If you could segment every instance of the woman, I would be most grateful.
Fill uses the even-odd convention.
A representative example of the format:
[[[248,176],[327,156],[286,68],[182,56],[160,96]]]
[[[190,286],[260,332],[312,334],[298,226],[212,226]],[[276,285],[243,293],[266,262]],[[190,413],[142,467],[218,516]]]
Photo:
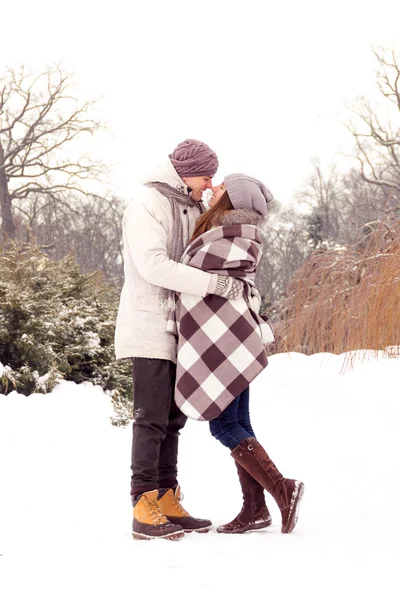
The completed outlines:
[[[223,184],[213,189],[214,195],[210,203],[210,210],[199,217],[191,242],[181,259],[184,263],[218,275],[230,275],[245,286],[244,298],[230,300],[210,295],[203,298],[186,294],[178,295],[174,320],[169,321],[169,330],[178,334],[177,378],[175,392],[176,403],[186,415],[197,420],[209,420],[211,434],[230,450],[235,461],[243,496],[242,510],[233,521],[216,529],[221,533],[241,533],[268,527],[272,522],[264,497],[264,490],[268,491],[278,504],[282,517],[282,533],[292,533],[297,521],[298,509],[304,490],[304,484],[300,481],[284,478],[257,440],[251,425],[249,410],[249,383],[268,365],[264,345],[274,340],[268,323],[258,315],[259,296],[254,286],[256,268],[261,256],[261,242],[257,230],[267,215],[267,205],[273,198],[268,189],[259,181],[242,174],[233,174],[225,178]]]

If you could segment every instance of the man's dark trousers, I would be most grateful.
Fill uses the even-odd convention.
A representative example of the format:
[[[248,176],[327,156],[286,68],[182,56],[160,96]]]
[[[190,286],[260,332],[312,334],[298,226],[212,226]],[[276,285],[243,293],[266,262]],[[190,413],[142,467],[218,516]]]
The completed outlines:
[[[177,485],[177,471],[178,439],[179,433],[187,421],[187,417],[182,413],[175,403],[174,398],[174,393],[176,374],[176,365],[169,360],[146,358],[133,358],[133,385],[134,397],[132,453],[132,463],[131,496],[146,491],[163,488],[170,488]]]

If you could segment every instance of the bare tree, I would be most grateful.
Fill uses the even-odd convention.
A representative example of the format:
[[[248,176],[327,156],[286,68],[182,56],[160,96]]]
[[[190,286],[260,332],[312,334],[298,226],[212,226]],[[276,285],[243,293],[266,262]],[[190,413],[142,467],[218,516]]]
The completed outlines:
[[[340,183],[342,203],[340,209],[342,213],[342,228],[339,242],[347,245],[356,243],[363,235],[366,224],[372,221],[385,220],[387,213],[387,193],[385,189],[380,186],[368,183],[357,169],[352,169],[343,175]]]
[[[122,218],[124,203],[118,198],[93,197],[90,202],[80,205],[79,213],[75,210],[69,214],[65,220],[58,219],[57,215],[48,210],[34,230],[37,243],[46,249],[46,253],[54,260],[58,260],[70,252],[73,252],[80,267],[81,272],[86,273],[101,269],[107,279],[122,287]]]
[[[292,207],[285,207],[276,214],[271,216],[266,225],[261,232],[263,243],[263,254],[257,272],[256,284],[263,298],[263,308],[272,312],[280,301],[293,274],[304,261],[310,252],[310,247],[308,243],[303,224],[303,216],[295,211]]]
[[[7,72],[0,86],[0,202],[3,234],[14,239],[16,234],[13,206],[32,198],[46,200],[40,203],[40,211],[49,203],[68,204],[71,193],[83,195],[88,194],[87,181],[99,180],[106,172],[105,165],[80,152],[77,142],[86,134],[92,135],[103,126],[100,121],[92,117],[94,102],[79,103],[71,94],[72,80],[59,66],[52,66],[37,77],[26,75],[23,68],[18,71],[11,69]]]
[[[110,195],[105,196],[89,195],[84,198],[74,195],[68,197],[68,203],[50,202],[45,195],[33,194],[20,207],[15,219],[17,239],[23,242],[36,244],[53,260],[58,261],[70,253],[73,253],[82,273],[86,273],[101,270],[108,280],[114,282],[117,286],[122,286],[122,220],[125,204],[120,198]]]
[[[343,203],[342,194],[341,175],[338,171],[335,165],[331,165],[325,174],[317,158],[312,161],[313,167],[312,172],[306,181],[303,189],[296,194],[296,200],[304,205],[307,209],[308,213],[304,218],[304,223],[310,243],[313,248],[319,248],[325,244],[331,242],[339,241],[341,229],[343,228],[343,217],[341,207]]]
[[[383,104],[382,106],[374,106],[371,101],[363,97],[352,105],[348,107],[352,116],[346,126],[354,137],[356,144],[356,157],[360,165],[362,177],[368,183],[381,187],[386,195],[386,209],[390,212],[400,202],[400,59],[396,56],[395,51],[382,48],[373,52],[378,63],[377,76],[377,84]]]

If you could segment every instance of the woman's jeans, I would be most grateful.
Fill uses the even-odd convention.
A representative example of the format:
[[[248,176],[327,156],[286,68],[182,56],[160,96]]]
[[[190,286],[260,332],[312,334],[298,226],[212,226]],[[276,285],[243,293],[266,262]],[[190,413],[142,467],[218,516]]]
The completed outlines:
[[[216,418],[210,421],[210,428],[211,434],[225,446],[232,450],[238,446],[244,439],[251,437],[256,437],[251,425],[249,410],[249,387],[247,387],[238,397],[234,399],[228,407]]]

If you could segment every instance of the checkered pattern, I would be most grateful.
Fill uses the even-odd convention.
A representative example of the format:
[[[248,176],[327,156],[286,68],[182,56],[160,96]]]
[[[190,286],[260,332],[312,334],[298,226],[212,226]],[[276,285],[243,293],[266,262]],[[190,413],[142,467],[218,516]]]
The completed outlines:
[[[190,244],[182,259],[185,264],[211,272],[240,278],[246,282],[246,297],[231,301],[210,293],[204,298],[187,294],[178,294],[174,319],[170,317],[168,330],[178,334],[177,374],[175,396],[176,403],[187,416],[193,419],[206,421],[214,419],[231,403],[268,364],[264,344],[273,342],[273,335],[268,324],[249,307],[248,298],[254,285],[255,269],[261,257],[261,242],[255,225],[223,225],[207,232]]]

